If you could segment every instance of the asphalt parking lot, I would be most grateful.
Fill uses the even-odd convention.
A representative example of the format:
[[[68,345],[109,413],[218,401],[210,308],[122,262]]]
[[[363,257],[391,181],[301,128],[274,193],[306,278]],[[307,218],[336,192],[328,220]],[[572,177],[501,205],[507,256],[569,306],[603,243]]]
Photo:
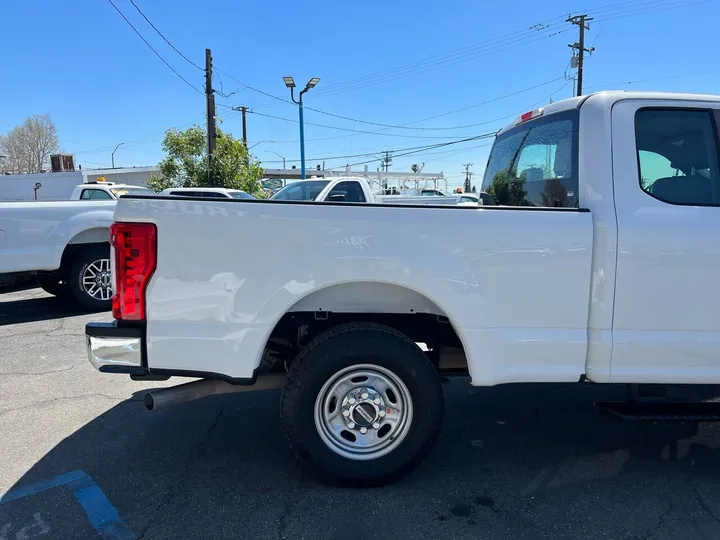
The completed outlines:
[[[0,507],[0,540],[92,538],[125,539],[231,538],[236,539],[481,539],[720,539],[720,425],[624,423],[595,413],[593,401],[619,395],[620,388],[527,385],[475,390],[462,378],[446,383],[447,410],[443,431],[435,451],[419,470],[399,483],[383,488],[360,490],[327,487],[298,468],[281,435],[278,419],[279,391],[218,396],[150,414],[141,405],[143,385],[122,376],[101,375],[92,369],[85,356],[83,327],[88,320],[109,320],[109,314],[82,315],[65,311],[60,302],[37,289],[0,294],[0,493],[5,492]]]

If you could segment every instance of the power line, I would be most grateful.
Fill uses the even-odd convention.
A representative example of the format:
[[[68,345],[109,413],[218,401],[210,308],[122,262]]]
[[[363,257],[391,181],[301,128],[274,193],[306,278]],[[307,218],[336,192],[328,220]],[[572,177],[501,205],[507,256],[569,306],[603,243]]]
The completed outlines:
[[[191,88],[202,95],[204,93],[201,91],[176,71],[150,44],[135,27],[119,9],[112,0],[108,0],[109,2],[118,13],[133,30],[151,50],[171,71]]]
[[[470,141],[493,137],[497,134],[494,132],[484,134],[459,140],[441,143],[427,147],[429,149],[431,149],[443,147]],[[401,157],[416,154],[424,151],[426,149],[417,149],[419,150],[408,151],[403,153],[396,154],[392,157]],[[350,167],[370,163],[377,161],[377,159],[376,159],[350,164]]]
[[[163,132],[158,132],[135,139],[127,141],[123,146],[126,147],[145,144],[164,137],[168,130],[164,130]],[[114,144],[108,146],[95,148],[89,150],[73,152],[75,154],[90,154],[101,153],[112,150],[115,146]],[[198,125],[200,122],[205,120],[205,116],[195,120],[169,128],[178,130],[190,127],[194,125]]]
[[[410,124],[417,123],[441,117],[460,112],[491,103],[548,85],[559,80],[565,80],[562,76],[549,81],[491,99],[486,101],[450,111],[441,114],[400,125],[394,125],[352,118],[336,114],[323,111],[306,106],[305,108],[314,112],[350,121],[383,127],[390,129],[403,129],[428,131],[451,130],[463,129],[485,125],[494,121],[483,122],[472,124],[457,126],[433,127],[409,127]],[[306,123],[312,125],[350,131],[358,133],[375,134],[382,134],[381,131],[368,132],[366,131],[329,126],[318,124]],[[264,116],[281,120],[296,122],[296,120],[287,119],[254,111],[249,111],[260,116]],[[231,108],[224,104],[217,104],[224,107]],[[565,86],[565,85],[553,93],[553,95]]]
[[[214,71],[219,81],[220,85],[220,90],[215,90],[216,93],[222,97],[228,98],[237,93],[248,87],[242,86],[233,91],[229,93],[224,93],[224,85],[222,79],[219,74],[216,73],[219,71],[216,67]]]
[[[599,12],[605,15],[613,15],[612,19],[648,12],[671,8],[686,5],[685,1],[667,3],[656,0],[651,0],[639,3],[616,3],[593,10],[593,13]],[[408,127],[408,124],[398,126],[351,118],[341,115],[324,111],[309,107],[306,107],[306,109],[322,114],[346,120],[395,129],[408,129],[431,130],[454,129],[463,129],[471,126],[459,126],[444,128],[432,128]],[[581,18],[588,21],[593,19],[586,16],[582,15],[580,16],[570,17],[569,21],[577,24]],[[552,25],[545,23],[541,23],[530,29],[540,26],[546,31],[550,29]],[[470,107],[460,109],[439,115],[437,117],[465,110],[482,104],[478,104]],[[329,91],[320,90],[316,93],[319,95],[330,95]],[[389,74],[396,74],[398,68],[386,71]],[[286,101],[281,99],[262,91],[262,93],[281,101]],[[372,77],[371,75],[354,80],[359,80]],[[542,84],[547,84],[561,79],[559,78]],[[582,59],[579,59],[579,67],[582,68]],[[700,0],[698,3],[706,2],[712,0]],[[514,36],[512,41],[516,41],[519,36]],[[581,92],[581,82],[580,82],[578,92]],[[550,35],[556,35],[563,32],[557,32]],[[581,28],[581,34],[585,27]],[[583,75],[579,75],[580,80]],[[621,9],[617,9],[619,5]],[[526,90],[521,90],[519,93]],[[509,34],[511,37],[513,34]],[[478,45],[469,47],[475,47]]]
[[[468,127],[477,127],[495,123],[504,120],[511,118],[516,118],[517,116],[538,105],[545,104],[551,98],[570,84],[571,81],[567,81],[549,95],[548,95],[516,112],[497,118],[469,125]],[[360,134],[368,134],[384,136],[389,136],[407,138],[433,138],[437,139],[450,138],[453,136],[439,136],[433,137],[393,134],[385,133],[386,129],[368,132],[361,131]],[[354,134],[349,135],[344,135],[324,137],[310,139],[306,139],[307,142],[312,142],[340,139],[354,136]],[[277,141],[275,143],[294,143],[299,141],[295,140]],[[290,119],[282,119],[286,121],[298,122]],[[428,119],[422,119],[415,122],[423,121]],[[261,115],[263,113],[254,113]]]
[[[590,11],[597,20],[608,21],[639,15],[643,15],[671,9],[704,3],[713,0],[702,0],[691,2],[681,0],[679,1],[672,0],[668,2],[655,0],[650,0],[643,2],[629,2],[621,9],[605,13],[600,9],[591,9]]]
[[[371,82],[379,81],[384,82],[439,67],[444,67],[462,61],[473,59],[492,52],[497,52],[557,35],[571,30],[562,29],[556,32],[557,25],[563,24],[558,20],[566,18],[561,16],[539,24],[524,30],[514,32],[502,37],[489,40],[443,55],[439,55],[416,63],[394,68],[341,83],[318,91],[315,96],[325,96],[334,94],[339,87],[344,91],[366,86]],[[589,10],[592,14],[602,13],[603,20],[608,20],[687,5],[686,1],[680,0],[667,3],[656,0],[650,0],[643,2],[626,2],[612,4]],[[535,39],[527,39],[526,35],[529,30],[537,32],[539,36]],[[712,0],[701,0],[697,3],[706,2]]]
[[[425,127],[409,126],[412,124],[434,119],[464,111],[501,100],[556,82],[563,79],[563,77],[559,77],[549,81],[511,93],[507,94],[479,103],[478,103],[430,117],[400,125],[393,125],[352,118],[345,116],[316,109],[311,107],[305,106],[305,110],[310,110],[325,115],[345,120],[394,129],[421,130],[450,130],[463,129],[467,127],[472,127],[475,125],[463,126],[439,127]]]
[[[264,91],[249,85],[241,81],[226,71],[216,68],[216,72],[217,71],[225,75],[234,80],[243,86],[243,87],[271,98],[274,100],[293,105],[295,104],[291,101]]]
[[[308,122],[304,122],[305,125],[310,125],[323,128],[349,132],[353,133],[372,134],[387,136],[406,138],[440,139],[447,139],[453,136],[424,136],[412,135],[390,134],[384,133],[377,131],[371,131],[357,130],[353,129]],[[246,112],[259,116],[273,119],[287,122],[298,123],[298,120],[285,118],[249,110]],[[226,107],[228,106],[224,105],[222,106]]]
[[[473,59],[486,54],[497,52],[571,31],[571,29],[556,29],[565,16],[560,16],[553,19],[492,39],[406,65],[392,68],[357,78],[344,81],[316,91],[317,97],[330,95],[397,79],[425,71]],[[688,5],[686,0],[673,0],[669,3],[658,0],[647,0],[640,2],[619,2],[588,10],[599,20],[609,20]],[[283,99],[263,91],[258,92],[273,99],[249,104],[255,107],[262,107],[274,101],[287,102]],[[537,39],[527,39],[527,33],[538,33]],[[697,4],[712,0],[701,0]]]
[[[426,60],[404,67],[392,69],[378,74],[370,75],[358,79],[353,85],[341,86],[346,83],[339,83],[326,89],[318,89],[316,97],[335,95],[339,93],[392,81],[409,76],[466,61],[488,54],[503,51],[517,46],[529,44],[536,41],[571,31],[571,29],[564,28],[556,32],[550,32],[549,28],[541,31],[542,35],[538,39],[514,38],[510,41],[498,44],[492,47],[485,45],[483,49],[475,51],[471,56],[464,52],[464,56],[457,58],[452,61],[436,62],[425,65]],[[249,105],[256,107],[263,107],[273,102],[266,100]],[[270,96],[277,100],[276,96]]]
[[[503,52],[510,49],[540,41],[570,31],[566,29],[550,32],[549,29],[540,32],[539,36],[533,39],[523,36],[499,43],[493,46],[486,46],[482,49],[453,58],[428,64],[421,64],[393,70],[385,75],[373,77],[366,81],[359,81],[355,84],[319,92],[317,97],[326,97],[337,94],[390,82],[457,64],[495,53]]]
[[[492,146],[493,143],[485,143],[483,144],[465,148],[458,150],[447,151],[441,152],[425,153],[419,154],[423,156],[432,155],[445,155],[445,158],[440,158],[429,160],[425,160],[425,163],[429,163],[443,159],[445,159],[448,157],[466,152],[478,148]]]
[[[463,61],[475,58],[489,52],[496,52],[506,49],[510,45],[534,42],[534,39],[527,40],[526,33],[539,33],[541,40],[555,34],[553,25],[558,25],[552,21],[563,19],[564,17],[557,18],[522,29],[497,38],[486,40],[476,44],[421,60],[404,66],[395,67],[371,74],[341,82],[322,89],[317,89],[316,96],[323,96],[332,95],[344,91],[392,80],[447,65],[449,60],[458,60]],[[570,30],[563,27],[558,33],[563,33]],[[261,106],[260,102],[255,106]]]
[[[519,111],[501,117],[475,124],[477,126],[490,124],[515,117],[531,108],[544,103],[568,85],[569,81],[548,95]],[[128,141],[125,146],[148,144],[155,140],[164,138],[166,130]],[[106,152],[114,149],[114,145],[99,147],[73,152],[78,155],[87,155]],[[169,129],[183,129],[195,125],[205,120],[204,116],[191,121],[175,126]],[[316,142],[350,137],[354,134],[307,139],[308,142]],[[380,131],[362,133],[394,136],[405,138],[427,138],[403,135],[385,134]],[[715,73],[716,71],[704,72],[662,78],[670,78],[699,75],[705,73]],[[366,157],[379,152],[370,152],[366,154],[357,154],[343,157]],[[239,112],[229,112],[223,119],[232,118],[238,116]],[[628,84],[647,81],[654,79],[637,80],[618,84]],[[218,102],[217,106],[232,110],[232,107]],[[274,141],[278,143],[296,143],[297,139],[284,141]],[[426,137],[436,139],[448,139],[454,136],[443,136],[441,137]],[[273,117],[285,121],[298,122],[295,120]],[[312,160],[326,160],[335,158],[312,158]],[[430,118],[425,118],[414,122],[426,121]],[[270,164],[274,161],[265,161]],[[399,149],[402,151],[407,149]]]
[[[177,53],[184,59],[193,66],[202,71],[205,69],[198,65],[191,60],[173,45],[148,18],[134,1],[135,0],[129,0],[130,2],[140,14],[146,21],[166,43]]]
[[[603,85],[594,85],[587,88],[605,88],[620,85],[630,85],[640,83],[650,82],[689,77],[693,77],[710,74],[717,74],[720,70],[709,70],[705,71],[675,75],[634,80],[624,81]]]
[[[398,157],[424,151],[487,138],[494,137],[496,132],[491,132],[456,140],[440,143],[390,150],[374,151],[361,154],[332,156],[306,158],[306,161],[326,161],[359,157],[373,156],[381,153],[386,154],[394,154],[401,151]],[[282,161],[276,160],[270,160],[263,163],[279,163]],[[286,160],[286,163],[297,163],[301,160]],[[379,160],[377,158],[366,162],[369,163]]]

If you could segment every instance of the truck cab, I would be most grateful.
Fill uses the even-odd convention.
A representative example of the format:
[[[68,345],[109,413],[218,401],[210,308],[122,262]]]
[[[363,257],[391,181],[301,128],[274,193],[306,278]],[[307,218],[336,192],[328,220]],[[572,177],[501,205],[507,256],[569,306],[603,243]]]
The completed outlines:
[[[139,186],[109,182],[98,180],[76,186],[69,200],[116,200],[121,196],[127,194],[150,194],[152,193],[148,188]]]
[[[314,178],[290,183],[271,196],[270,200],[330,202],[341,202],[374,203],[375,199],[366,180],[360,177],[329,177],[327,178]]]
[[[188,197],[215,198],[248,199],[254,199],[254,197],[242,190],[226,188],[200,187],[182,187],[180,188],[168,188],[160,192],[164,195],[168,195]]]
[[[271,200],[333,202],[408,205],[457,205],[459,201],[459,196],[448,196],[436,189],[410,190],[380,190],[374,194],[366,178],[360,177],[328,177],[326,178],[314,178],[290,183],[272,195]]]

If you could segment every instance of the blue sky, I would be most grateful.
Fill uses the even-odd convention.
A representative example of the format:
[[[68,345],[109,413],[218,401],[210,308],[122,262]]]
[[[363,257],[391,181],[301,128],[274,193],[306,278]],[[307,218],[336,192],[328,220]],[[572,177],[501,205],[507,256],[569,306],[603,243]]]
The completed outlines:
[[[409,171],[412,163],[426,162],[424,172],[444,172],[452,188],[462,183],[464,163],[474,163],[473,170],[480,177],[487,159],[490,140],[469,141],[398,156],[410,149],[449,142],[499,129],[524,110],[572,95],[572,85],[564,79],[577,29],[564,21],[568,13],[594,15],[586,41],[597,49],[586,61],[585,90],[624,88],[720,93],[720,69],[712,61],[720,2],[691,0],[600,0],[586,4],[560,0],[533,3],[510,0],[492,3],[463,0],[418,3],[407,0],[351,2],[318,0],[290,3],[268,0],[261,2],[166,0],[134,0],[156,27],[195,64],[203,65],[205,48],[211,48],[217,73],[215,88],[231,96],[217,98],[218,104],[249,107],[248,124],[249,146],[264,140],[251,151],[268,168],[278,167],[276,152],[290,161],[299,159],[297,108],[290,103],[281,77],[292,74],[299,86],[315,75],[322,81],[306,95],[306,152],[308,169],[325,160],[326,168],[371,160],[369,167],[376,170],[382,150],[397,150],[391,170]],[[164,129],[204,123],[204,97],[185,84],[152,53],[107,0],[7,0],[3,6],[4,82],[0,87],[0,133],[4,133],[33,113],[50,113],[57,124],[62,150],[75,154],[85,169],[109,165],[112,148],[123,141],[115,156],[116,166],[154,165],[163,157],[160,145]],[[127,0],[112,1],[167,61],[196,88],[201,89],[205,75],[171,49]],[[223,129],[239,137],[241,132],[239,113],[218,107]],[[430,129],[385,128],[371,123],[399,126]],[[282,98],[269,98],[257,90]]]

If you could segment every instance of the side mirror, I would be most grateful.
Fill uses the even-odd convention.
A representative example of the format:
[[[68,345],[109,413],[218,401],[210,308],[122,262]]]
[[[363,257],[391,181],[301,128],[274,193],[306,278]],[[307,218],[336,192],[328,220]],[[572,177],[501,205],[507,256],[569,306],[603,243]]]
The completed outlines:
[[[327,200],[329,201],[336,202],[345,202],[345,195],[341,194],[334,194],[329,196]]]

